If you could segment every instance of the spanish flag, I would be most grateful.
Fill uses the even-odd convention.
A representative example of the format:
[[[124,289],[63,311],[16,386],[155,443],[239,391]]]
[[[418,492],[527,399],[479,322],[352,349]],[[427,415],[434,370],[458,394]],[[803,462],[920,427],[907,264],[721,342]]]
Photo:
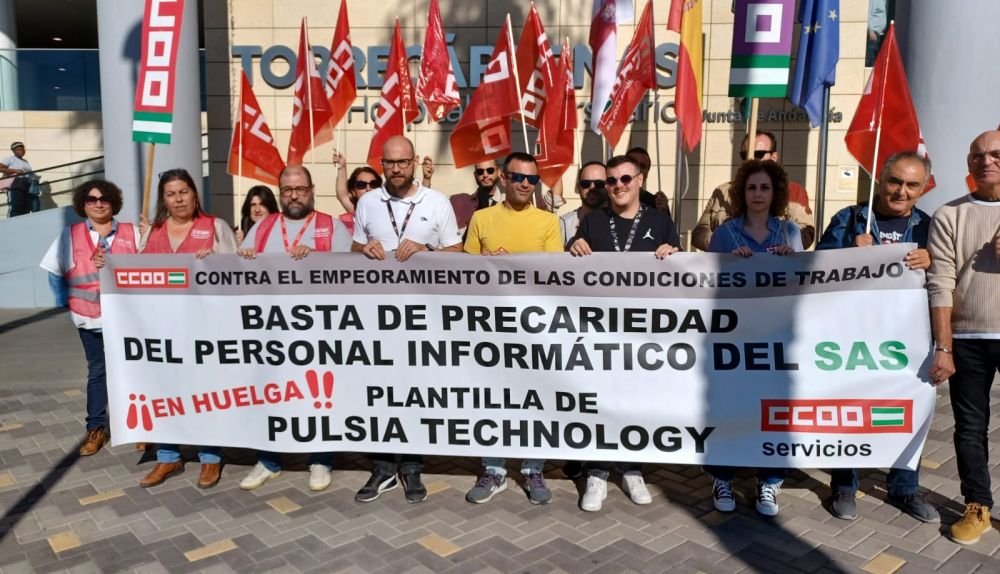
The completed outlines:
[[[675,111],[681,127],[685,147],[689,153],[699,144],[702,136],[703,47],[702,36],[702,0],[671,0],[667,29],[680,33],[680,47],[677,68],[677,77],[675,93]]]

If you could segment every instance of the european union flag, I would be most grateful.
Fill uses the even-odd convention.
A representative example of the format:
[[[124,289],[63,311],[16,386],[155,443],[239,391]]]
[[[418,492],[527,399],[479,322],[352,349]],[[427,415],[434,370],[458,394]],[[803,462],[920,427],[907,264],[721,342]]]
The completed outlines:
[[[813,127],[818,126],[822,120],[824,87],[835,85],[836,65],[839,59],[839,0],[801,0],[799,18],[802,25],[793,81],[789,98],[791,102],[806,112]]]

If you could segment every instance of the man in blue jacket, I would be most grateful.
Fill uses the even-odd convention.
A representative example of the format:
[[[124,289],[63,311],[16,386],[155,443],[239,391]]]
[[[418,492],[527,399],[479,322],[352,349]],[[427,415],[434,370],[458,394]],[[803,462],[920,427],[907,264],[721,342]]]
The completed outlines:
[[[930,160],[914,152],[892,154],[885,162],[873,210],[865,204],[848,207],[835,214],[817,246],[818,250],[900,243],[916,243],[918,247],[907,254],[905,262],[910,269],[926,269],[930,267],[930,255],[926,248],[931,216],[913,206],[924,191],[931,172]],[[919,491],[919,474],[917,470],[891,468],[887,477],[888,502],[921,521],[935,523],[941,521],[938,512]],[[831,513],[838,518],[851,520],[857,517],[856,493],[858,486],[858,473],[856,469],[836,469],[831,472],[831,489],[833,493],[830,502]],[[866,222],[871,219],[870,233],[866,233]]]

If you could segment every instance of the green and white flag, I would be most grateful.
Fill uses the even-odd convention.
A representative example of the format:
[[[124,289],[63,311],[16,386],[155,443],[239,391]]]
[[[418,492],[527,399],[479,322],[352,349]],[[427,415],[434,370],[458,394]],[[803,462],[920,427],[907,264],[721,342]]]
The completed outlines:
[[[172,132],[172,113],[165,113],[147,112],[135,111],[133,118],[133,141],[141,141],[153,143],[170,143]]]
[[[737,0],[734,29],[729,91],[728,95],[732,97],[785,97],[789,78],[794,0]]]
[[[174,89],[176,81],[176,65],[184,5],[184,0],[173,0],[169,2],[146,0],[142,30],[142,55],[136,88],[132,141],[167,144],[171,142],[174,99]]]
[[[899,426],[901,427],[905,425],[905,407],[871,407],[870,411],[871,415],[871,423],[873,427],[886,427]]]

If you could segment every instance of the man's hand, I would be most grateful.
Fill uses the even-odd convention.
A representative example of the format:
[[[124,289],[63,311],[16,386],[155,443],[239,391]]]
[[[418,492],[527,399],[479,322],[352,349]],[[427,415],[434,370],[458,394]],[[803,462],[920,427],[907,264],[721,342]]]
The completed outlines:
[[[931,383],[936,386],[941,384],[948,380],[956,371],[952,354],[942,351],[935,350],[932,363],[928,373],[931,379]]]
[[[141,236],[145,235],[146,231],[149,227],[149,223],[146,215],[140,215],[139,222],[138,226],[140,235]]]
[[[925,270],[929,268],[931,264],[931,258],[928,250],[919,248],[911,251],[905,257],[904,261],[908,268],[913,269]]]
[[[289,254],[293,260],[300,260],[305,258],[313,250],[309,247],[304,245],[297,245],[290,250]]]
[[[501,246],[495,250],[491,250],[484,248],[481,251],[481,255],[486,256],[497,256],[509,254],[507,250]]]
[[[381,260],[385,260],[385,251],[379,240],[371,240],[362,247],[361,252],[370,259]]]
[[[868,234],[863,234],[855,237],[854,242],[854,247],[865,247],[873,245],[873,239],[872,235]]]
[[[403,239],[395,251],[395,259],[398,261],[403,262],[407,260],[415,253],[421,251],[428,251],[426,245],[418,243],[409,239]]]
[[[873,42],[877,41],[878,39],[878,33],[874,30],[869,29],[868,32],[868,39]]]
[[[749,258],[753,256],[753,251],[749,247],[745,246],[741,246],[733,250],[731,253],[738,256],[745,258]]]
[[[575,241],[570,247],[569,252],[574,256],[584,256],[592,254],[592,250],[588,243],[585,239],[581,238]]]
[[[250,260],[254,260],[256,257],[256,253],[254,248],[247,248],[243,249],[237,249],[237,255],[245,259]]]
[[[194,255],[197,260],[202,260],[206,258],[210,254],[214,252],[212,248],[203,248],[196,251]]]
[[[679,249],[667,243],[664,243],[658,247],[654,253],[654,256],[658,259],[663,259],[679,251]]]

